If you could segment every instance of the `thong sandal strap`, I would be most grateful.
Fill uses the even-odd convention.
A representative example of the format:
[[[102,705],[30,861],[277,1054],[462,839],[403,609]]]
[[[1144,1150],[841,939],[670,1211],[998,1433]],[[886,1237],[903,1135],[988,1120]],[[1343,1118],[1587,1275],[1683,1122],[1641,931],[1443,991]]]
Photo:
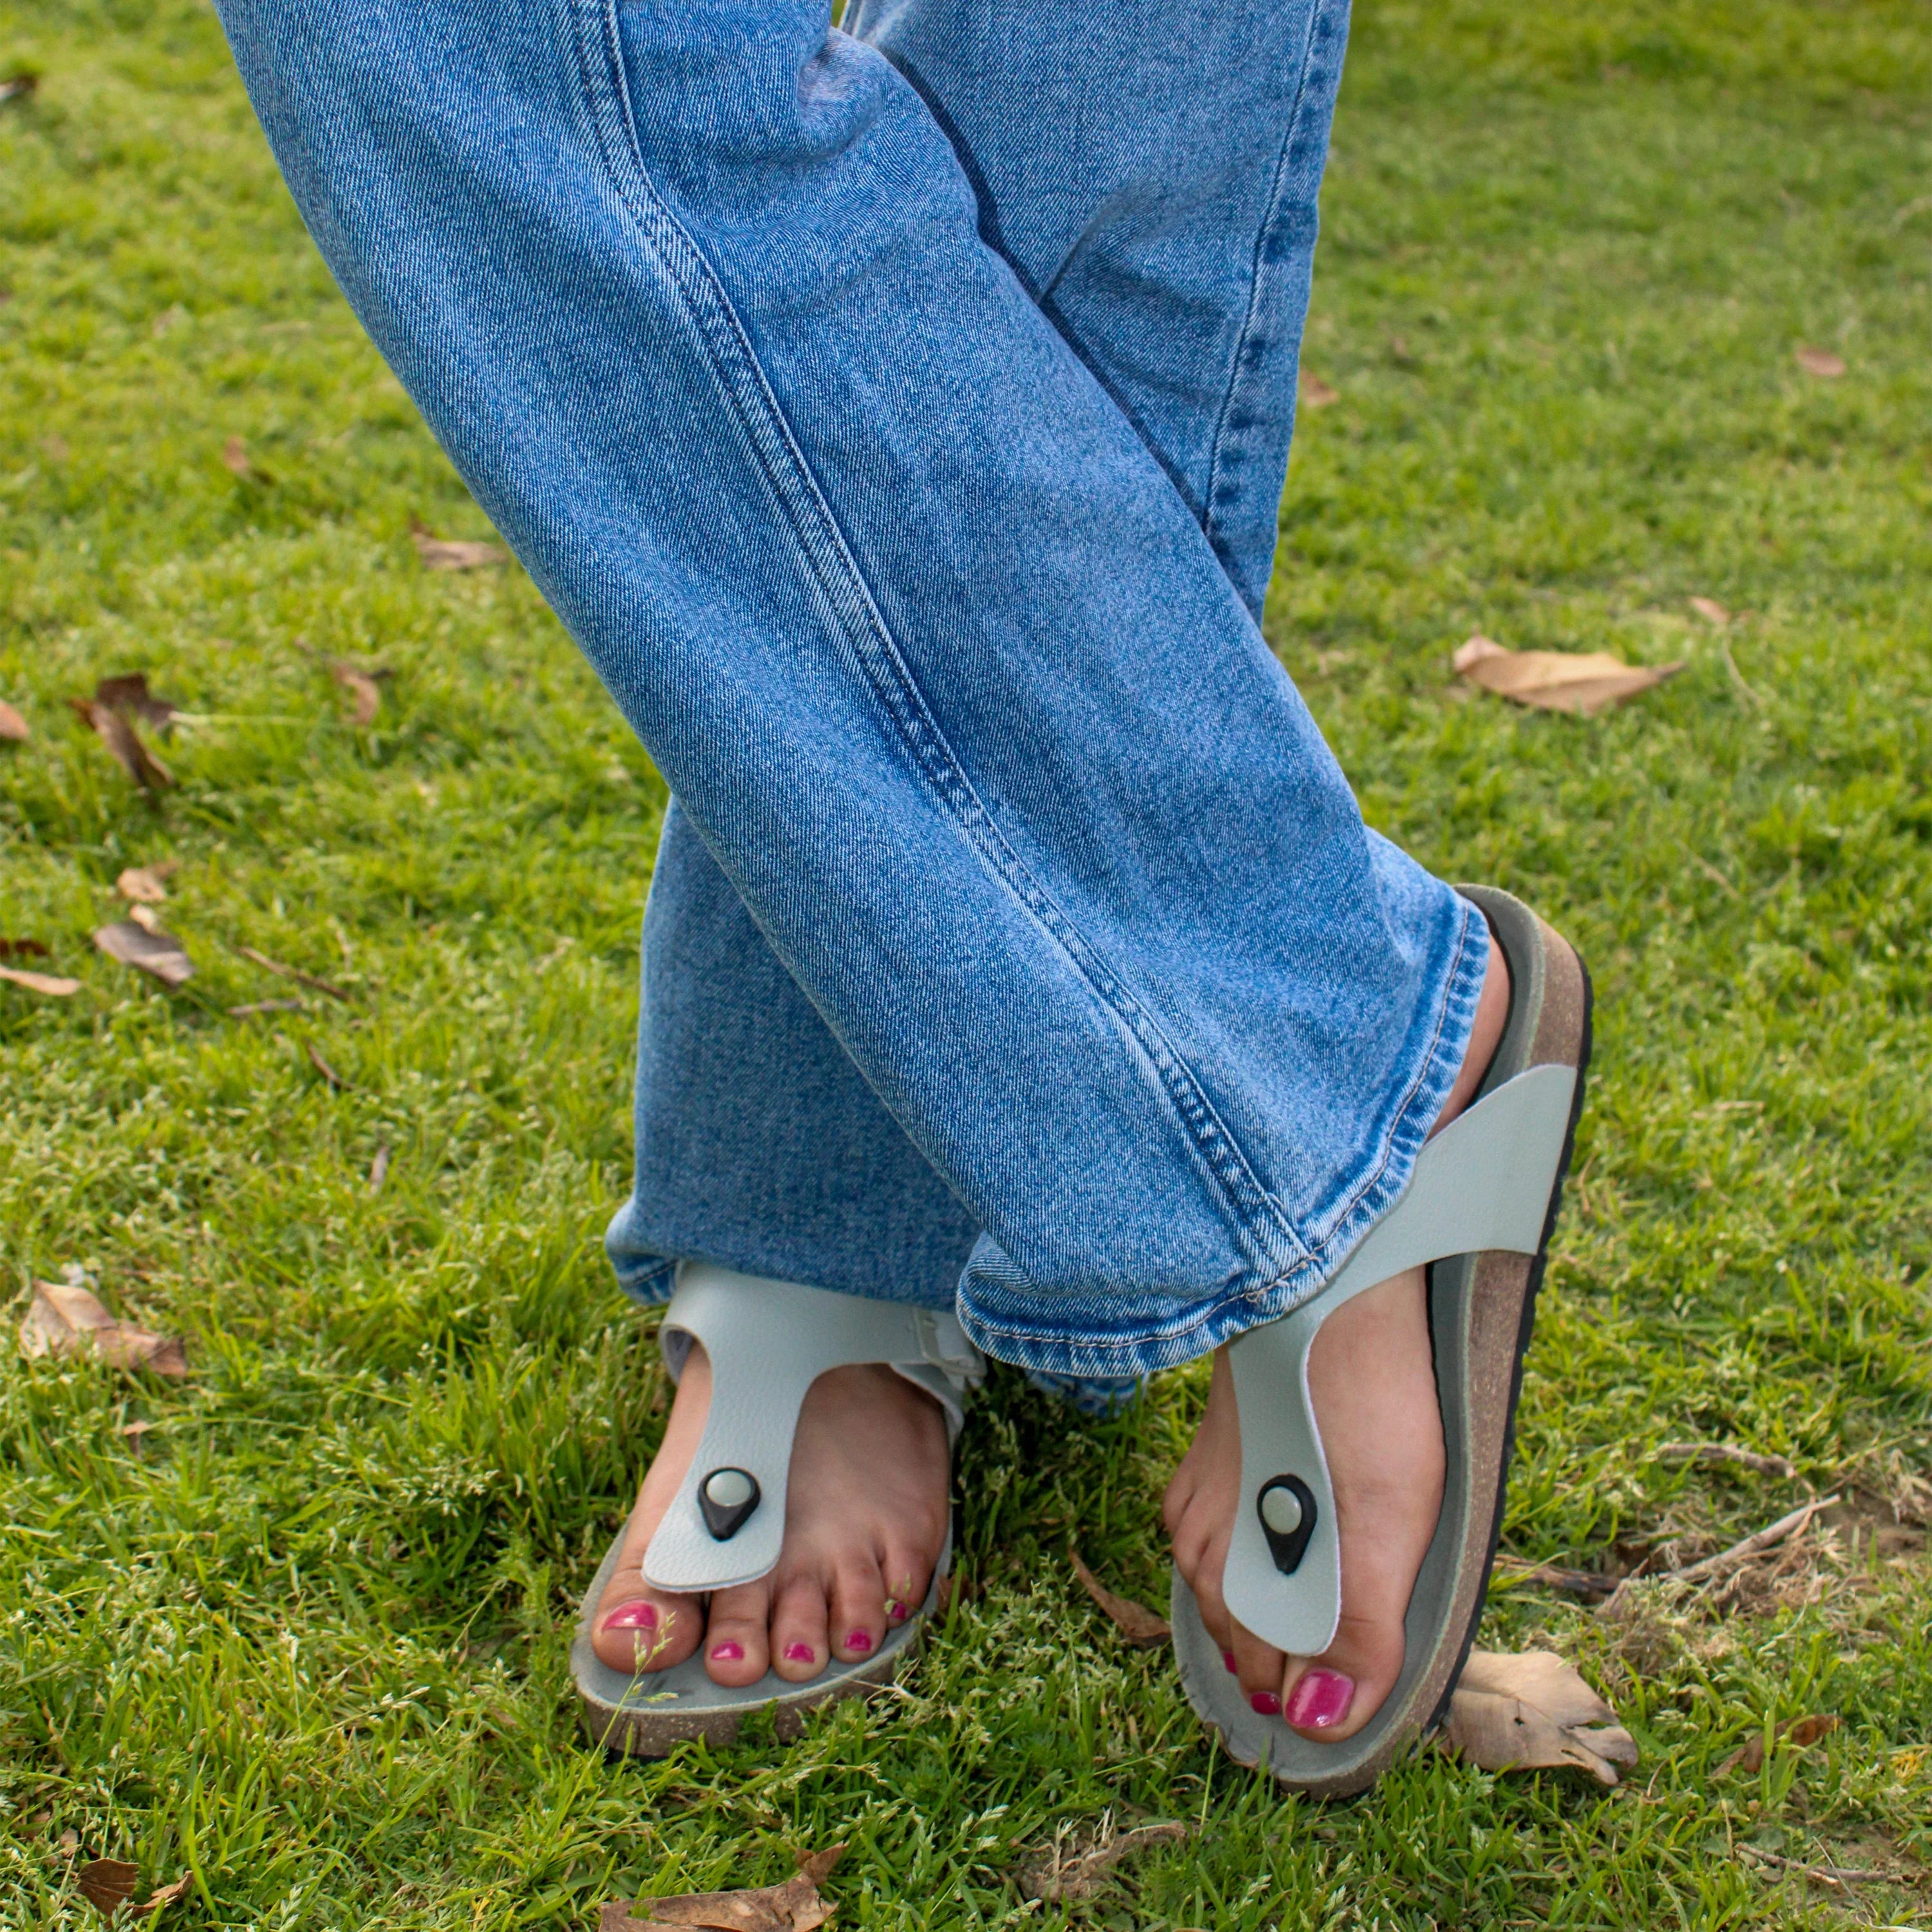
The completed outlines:
[[[1318,1656],[1332,1643],[1340,1615],[1341,1582],[1335,1505],[1328,1468],[1307,1390],[1307,1354],[1323,1321],[1352,1296],[1408,1268],[1456,1256],[1500,1250],[1534,1255],[1540,1243],[1578,1074],[1566,1064],[1534,1066],[1497,1087],[1430,1140],[1420,1153],[1408,1186],[1319,1294],[1283,1318],[1244,1333],[1230,1347],[1241,1444],[1241,1498],[1224,1570],[1223,1594],[1230,1615],[1255,1635],[1286,1653]]]
[[[782,1548],[793,1441],[803,1401],[816,1378],[832,1368],[867,1363],[888,1365],[940,1402],[954,1438],[963,1419],[964,1390],[983,1374],[983,1362],[952,1313],[738,1274],[706,1263],[683,1263],[662,1331],[665,1357],[674,1378],[680,1374],[693,1342],[703,1345],[710,1363],[712,1388],[704,1430],[688,1471],[646,1550],[642,1570],[655,1588],[686,1593],[703,1593],[756,1580],[776,1566]]]

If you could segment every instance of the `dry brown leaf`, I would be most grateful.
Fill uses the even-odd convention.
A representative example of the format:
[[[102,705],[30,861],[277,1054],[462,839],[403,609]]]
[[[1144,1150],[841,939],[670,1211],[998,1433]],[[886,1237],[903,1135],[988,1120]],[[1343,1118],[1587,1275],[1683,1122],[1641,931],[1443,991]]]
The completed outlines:
[[[842,1844],[812,1856],[800,1855],[800,1871],[780,1885],[744,1890],[649,1899],[606,1900],[599,1910],[598,1932],[662,1932],[668,1928],[717,1928],[717,1932],[813,1932],[830,1922],[834,1909],[817,1890],[846,1848]]]
[[[76,1885],[82,1894],[104,1913],[110,1916],[130,1900],[140,1874],[138,1866],[124,1862],[99,1858],[80,1868],[76,1874]]]
[[[430,570],[461,571],[496,566],[507,561],[507,552],[500,546],[489,542],[439,538],[418,521],[412,523],[411,537],[423,564]]]
[[[240,955],[275,974],[292,980],[342,1002],[352,1004],[352,996],[332,982],[274,960],[250,946],[244,945],[236,947]]]
[[[312,1041],[305,1042],[307,1054],[310,1062],[332,1089],[339,1091],[346,1090],[350,1084],[331,1065]]]
[[[231,435],[225,440],[221,453],[221,461],[238,478],[266,485],[273,482],[271,475],[254,464],[248,454],[244,441],[239,435]]]
[[[124,868],[116,880],[116,890],[130,902],[147,904],[160,904],[168,896],[164,881],[178,867],[176,861],[166,861],[153,866]]]
[[[1808,374],[1822,379],[1835,379],[1845,376],[1848,367],[1843,358],[1830,350],[1806,344],[1796,348],[1794,358]]]
[[[170,987],[178,986],[194,975],[194,968],[178,940],[157,926],[143,925],[132,919],[102,927],[92,934],[94,944],[110,957],[151,974]]]
[[[132,722],[122,711],[98,700],[70,699],[70,706],[95,732],[130,778],[151,793],[172,785],[175,782],[170,771],[142,741]]]
[[[1472,1650],[1452,1696],[1447,1730],[1448,1744],[1468,1762],[1490,1771],[1570,1766],[1583,1769],[1606,1786],[1618,1783],[1616,1765],[1635,1766],[1638,1749],[1630,1733],[1616,1722],[1615,1712],[1564,1659],[1546,1650],[1508,1654]]]
[[[1732,621],[1732,614],[1724,606],[1712,598],[1698,596],[1690,598],[1689,602],[1694,611],[1715,628],[1722,629]]]
[[[1064,1828],[1054,1842],[1018,1874],[1018,1884],[1027,1897],[1050,1904],[1071,1904],[1088,1900],[1106,1886],[1112,1868],[1128,1856],[1155,1844],[1184,1840],[1191,1835],[1192,1828],[1183,1822],[1157,1821],[1122,1832],[1116,1831],[1111,1812],[1104,1815],[1098,1833],[1084,1850],[1068,1846]]]
[[[1589,716],[1615,703],[1658,686],[1684,668],[1681,662],[1658,667],[1630,666],[1607,652],[1574,653],[1510,650],[1479,633],[1472,636],[1453,656],[1454,670],[1486,690],[1526,705]]]
[[[165,732],[170,728],[180,707],[153,694],[143,672],[99,680],[93,695],[94,702],[126,716],[134,716],[156,730]]]
[[[128,1908],[135,1916],[146,1916],[154,1913],[166,1905],[177,1902],[185,1895],[190,1883],[190,1875],[184,1872],[172,1882],[158,1888],[144,1903]]]
[[[156,1426],[152,1421],[146,1419],[139,1419],[121,1427],[119,1432],[129,1441],[136,1454],[140,1453],[144,1437]]]
[[[1340,392],[1304,368],[1298,374],[1298,402],[1302,408],[1318,409],[1327,406],[1340,400]]]
[[[170,1378],[184,1378],[188,1372],[184,1346],[178,1338],[164,1337],[136,1325],[117,1321],[88,1289],[75,1284],[35,1281],[33,1300],[18,1330],[20,1349],[28,1358],[89,1352],[112,1366],[124,1369],[142,1367]]]
[[[44,942],[31,938],[16,939],[0,938],[0,958],[30,956],[44,958],[50,957],[50,949]]]
[[[0,980],[47,997],[64,998],[70,996],[79,990],[82,982],[76,980],[0,965]]]
[[[380,709],[381,694],[376,676],[341,659],[332,659],[329,664],[330,674],[337,682],[351,694],[353,700],[352,720],[358,727],[367,727],[374,722]]]
[[[26,742],[31,738],[31,730],[24,716],[16,707],[4,700],[0,700],[0,741]]]
[[[1785,1721],[1776,1727],[1775,1742],[1803,1749],[1840,1727],[1842,1720],[1836,1714],[1815,1714]],[[1717,1774],[1724,1775],[1736,1769],[1752,1776],[1761,1770],[1766,1754],[1762,1731],[1755,1732],[1717,1767]]]
[[[1156,1612],[1136,1601],[1120,1596],[1102,1584],[1075,1550],[1069,1552],[1073,1568],[1092,1600],[1135,1648],[1153,1648],[1170,1640],[1171,1625]]]

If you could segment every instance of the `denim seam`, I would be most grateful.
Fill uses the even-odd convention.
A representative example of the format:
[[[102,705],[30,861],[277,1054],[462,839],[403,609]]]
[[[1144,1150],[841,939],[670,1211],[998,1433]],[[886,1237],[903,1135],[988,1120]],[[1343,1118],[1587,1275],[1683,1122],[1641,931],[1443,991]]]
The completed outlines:
[[[1349,1224],[1363,1204],[1383,1182],[1401,1135],[1402,1120],[1414,1105],[1436,1059],[1475,925],[1475,910],[1465,904],[1460,931],[1431,1038],[1387,1138],[1382,1158],[1330,1220],[1328,1233],[1304,1258],[1262,1283],[1233,1289],[1192,1312],[1186,1321],[1156,1336],[1109,1343],[1086,1335],[1077,1338],[1076,1347],[1087,1358],[1078,1369],[1069,1369],[1064,1352],[1069,1338],[1064,1330],[1010,1328],[988,1321],[975,1311],[968,1324],[969,1334],[984,1348],[989,1338],[1021,1345],[1021,1352],[1010,1357],[988,1347],[987,1352],[1023,1367],[1082,1378],[1108,1373],[1114,1366],[1136,1375],[1154,1372],[1203,1354],[1231,1336],[1281,1317],[1309,1297],[1303,1280],[1312,1273],[1316,1291],[1360,1242]],[[1210,1330],[1205,1348],[1194,1348],[1188,1340]],[[1051,1360],[1033,1353],[1030,1343],[1054,1352]],[[1246,1319],[1231,1320],[1230,1311],[1245,1310]]]
[[[976,794],[902,656],[788,422],[714,268],[652,183],[635,132],[614,0],[570,0],[579,22],[577,48],[593,127],[614,187],[644,242],[676,292],[815,585],[841,626],[868,684],[921,775],[1000,884],[1069,960],[1090,994],[1120,1024],[1153,1067],[1168,1104],[1219,1190],[1232,1232],[1254,1260],[1299,1265],[1306,1249],[1279,1204],[1262,1184],[1195,1076],[1149,1012],[1030,873]],[[622,147],[614,149],[606,116],[614,105],[621,124]],[[582,28],[593,17],[599,29],[593,44]],[[611,98],[599,100],[599,66]]]
[[[1249,303],[1232,355],[1226,391],[1216,419],[1205,496],[1204,530],[1220,555],[1216,521],[1222,478],[1222,461],[1230,442],[1230,424],[1251,360],[1251,351],[1261,308],[1270,242],[1281,208],[1289,161],[1300,130],[1322,5],[1317,0],[1304,46],[1294,101],[1271,181],[1268,205],[1256,236]]]

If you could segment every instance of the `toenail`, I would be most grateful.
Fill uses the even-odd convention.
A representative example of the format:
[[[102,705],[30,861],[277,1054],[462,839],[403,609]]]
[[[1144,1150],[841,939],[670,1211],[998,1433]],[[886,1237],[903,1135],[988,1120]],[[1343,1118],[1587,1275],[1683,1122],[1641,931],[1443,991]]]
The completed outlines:
[[[906,1605],[896,1600],[888,1600],[886,1606],[889,1620],[895,1624],[904,1623],[910,1612]]]
[[[799,1642],[794,1642],[787,1646],[784,1652],[784,1660],[796,1663],[809,1663],[815,1660],[815,1652],[811,1646]]]
[[[870,1651],[873,1646],[873,1640],[868,1632],[861,1630],[851,1632],[845,1640],[844,1647],[848,1651],[862,1654]]]
[[[1258,1714],[1271,1717],[1280,1714],[1282,1708],[1280,1699],[1275,1694],[1268,1691],[1258,1691],[1250,1694],[1250,1706]]]
[[[717,1661],[734,1662],[743,1660],[744,1652],[742,1646],[735,1641],[726,1640],[715,1646],[710,1652],[711,1660]]]
[[[1225,1668],[1231,1674],[1238,1674],[1238,1665],[1236,1658],[1232,1652],[1224,1650],[1221,1654]]]
[[[623,1604],[606,1617],[602,1628],[607,1630],[654,1629],[658,1622],[658,1610],[649,1602],[638,1601]]]
[[[1286,1721],[1294,1726],[1316,1729],[1328,1728],[1342,1721],[1350,1708],[1356,1686],[1347,1676],[1322,1667],[1311,1668],[1298,1681],[1290,1696],[1286,1714]]]

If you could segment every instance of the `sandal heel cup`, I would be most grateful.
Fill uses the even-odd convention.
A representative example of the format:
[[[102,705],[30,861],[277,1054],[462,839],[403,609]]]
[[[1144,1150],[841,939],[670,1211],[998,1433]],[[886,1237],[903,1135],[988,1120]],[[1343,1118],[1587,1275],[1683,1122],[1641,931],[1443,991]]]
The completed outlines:
[[[1568,1110],[1557,1132],[1540,1223],[1528,1251],[1500,1244],[1438,1254],[1430,1270],[1430,1315],[1448,1466],[1444,1506],[1405,1617],[1405,1665],[1382,1708],[1352,1738],[1317,1743],[1252,1710],[1221,1664],[1220,1645],[1205,1630],[1193,1593],[1176,1570],[1170,1606],[1177,1664],[1190,1704],[1216,1729],[1235,1761],[1266,1768],[1284,1786],[1323,1799],[1364,1791],[1442,1714],[1475,1634],[1498,1534],[1523,1359],[1582,1100],[1591,1042],[1591,991],[1588,974],[1576,951],[1519,901],[1492,888],[1462,886],[1457,889],[1482,910],[1511,968],[1513,994],[1504,1034],[1472,1115],[1524,1073],[1548,1067],[1568,1077]],[[1307,1444],[1319,1454],[1304,1381],[1306,1345],[1359,1261],[1360,1287],[1424,1258],[1402,1252],[1384,1233],[1414,1190],[1415,1182],[1311,1307],[1238,1339],[1231,1350],[1242,1424],[1244,1514],[1256,1522],[1266,1572],[1259,1583],[1286,1594],[1307,1563],[1286,1578],[1275,1566],[1258,1510],[1262,1493],[1289,1465],[1266,1466],[1278,1442],[1250,1454],[1250,1418],[1263,1413],[1274,1430],[1282,1410],[1307,1416]],[[1333,1638],[1326,1616],[1304,1609],[1310,1642],[1286,1647],[1316,1655]],[[1243,1376],[1240,1358],[1250,1345],[1257,1369],[1273,1357],[1278,1375]],[[1246,1610],[1236,1610],[1232,1576],[1223,1573],[1230,1610],[1252,1629]],[[1472,1238],[1522,1240],[1519,1225]],[[1307,1313],[1304,1336],[1273,1335]],[[1297,1442],[1285,1453],[1305,1456],[1308,1448]],[[1429,1144],[1447,1141],[1460,1120]]]
[[[684,1263],[661,1330],[661,1346],[675,1380],[694,1343],[706,1348],[713,1384],[704,1430],[684,1479],[646,1550],[642,1570],[655,1588],[698,1596],[758,1579],[776,1566],[782,1547],[793,1442],[799,1414],[812,1383],[828,1369],[858,1364],[886,1365],[934,1397],[946,1415],[950,1442],[956,1442],[968,1389],[984,1375],[983,1360],[951,1313],[738,1274],[708,1264]],[[922,1622],[934,1606],[952,1558],[950,1531],[923,1604],[862,1663],[830,1662],[818,1676],[800,1685],[770,1673],[743,1689],[716,1685],[704,1672],[701,1652],[668,1670],[628,1675],[602,1663],[590,1642],[596,1608],[616,1567],[625,1537],[620,1530],[584,1598],[571,1657],[586,1731],[608,1749],[658,1756],[686,1737],[727,1743],[751,1711],[775,1708],[781,1736],[797,1736],[806,1708],[890,1683],[918,1647]]]

